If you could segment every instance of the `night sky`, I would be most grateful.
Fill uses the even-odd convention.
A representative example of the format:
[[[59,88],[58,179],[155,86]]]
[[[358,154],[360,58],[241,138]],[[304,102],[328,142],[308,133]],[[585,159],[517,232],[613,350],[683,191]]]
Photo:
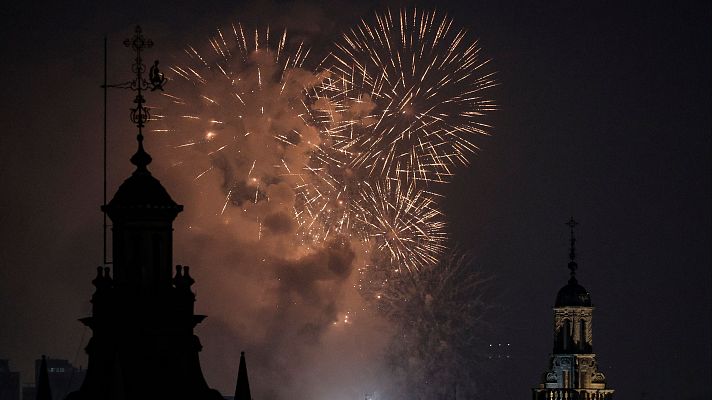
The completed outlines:
[[[42,354],[86,365],[83,348],[91,334],[76,320],[90,313],[91,280],[102,259],[101,228],[102,51],[104,34],[109,36],[110,79],[127,80],[132,59],[122,43],[138,22],[155,44],[150,54],[168,65],[187,43],[204,43],[215,28],[237,22],[285,27],[322,52],[341,31],[378,11],[404,4],[442,9],[479,40],[500,85],[491,92],[501,108],[492,115],[493,135],[476,140],[481,149],[469,167],[458,169],[443,205],[453,243],[473,254],[477,267],[493,277],[491,301],[498,311],[489,316],[488,342],[510,344],[506,366],[494,365],[484,384],[504,399],[527,398],[545,370],[553,338],[551,309],[557,291],[568,280],[568,218],[577,219],[578,280],[591,294],[594,304],[594,348],[601,368],[619,399],[669,399],[694,400],[712,398],[711,380],[710,171],[710,6],[708,2],[587,2],[542,2],[538,4],[507,2],[334,3],[324,7],[312,2],[151,2],[137,8],[140,3],[98,2],[73,4],[28,2],[2,6],[2,130],[0,149],[0,358],[9,358],[26,383],[32,381],[32,362]],[[226,343],[226,338],[247,337],[246,333],[224,333],[231,328],[227,314],[243,310],[219,292],[207,261],[189,249],[199,244],[177,229],[174,263],[193,263],[198,312],[210,315],[198,331],[204,347],[201,360],[208,383],[227,394],[234,386],[240,349],[247,345],[254,398],[259,399],[266,386],[279,384],[260,377],[261,349],[250,362],[250,344]],[[110,103],[109,196],[129,173],[134,131],[128,122],[129,94],[112,91]],[[310,356],[289,361],[311,372],[305,384],[318,385],[320,373],[334,363],[317,343],[307,348]],[[178,202],[192,208],[184,187],[158,161],[152,170]],[[349,379],[331,376],[323,381],[330,391],[298,389],[294,392],[341,399],[334,386]],[[368,362],[362,361],[352,379],[367,377]],[[147,149],[157,158],[160,153],[147,138]],[[339,346],[339,340],[327,336],[328,346]],[[255,328],[241,319],[244,332]]]

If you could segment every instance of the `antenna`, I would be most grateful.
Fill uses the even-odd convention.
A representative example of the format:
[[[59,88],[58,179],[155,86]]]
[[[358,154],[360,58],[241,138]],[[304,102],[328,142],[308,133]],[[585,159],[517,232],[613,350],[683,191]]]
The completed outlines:
[[[107,100],[108,86],[107,81],[108,55],[107,34],[104,37],[104,76],[102,88],[103,88],[103,104],[104,108],[103,115],[103,205],[106,206],[107,202]],[[113,263],[107,259],[107,216],[106,211],[103,211],[103,264],[106,265]],[[106,207],[102,207],[103,210]]]

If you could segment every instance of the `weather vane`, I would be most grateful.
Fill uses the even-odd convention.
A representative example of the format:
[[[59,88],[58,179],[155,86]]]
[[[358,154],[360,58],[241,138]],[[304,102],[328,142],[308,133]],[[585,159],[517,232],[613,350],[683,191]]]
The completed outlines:
[[[140,26],[136,26],[133,37],[124,40],[124,45],[132,49],[136,53],[132,71],[136,77],[132,80],[118,84],[108,85],[107,80],[107,53],[107,37],[104,38],[104,82],[101,86],[104,90],[104,116],[103,129],[104,133],[103,148],[104,153],[103,162],[103,191],[104,205],[107,205],[107,88],[113,88],[128,89],[137,93],[134,99],[135,107],[130,108],[130,119],[138,128],[137,140],[138,144],[138,150],[131,158],[131,162],[137,166],[137,171],[147,172],[146,166],[152,161],[150,155],[144,151],[142,129],[150,118],[149,108],[145,106],[146,102],[142,92],[162,90],[168,79],[159,70],[159,63],[157,59],[148,71],[148,80],[143,77],[146,69],[141,56],[142,50],[153,47],[153,41],[144,37]],[[108,226],[106,212],[104,212],[103,231],[103,261],[105,265],[113,263],[107,259],[107,230]]]
[[[139,129],[139,133],[140,141],[142,138],[142,129],[150,118],[150,114],[149,110],[145,105],[145,99],[142,92],[147,91],[162,90],[167,81],[164,75],[159,69],[159,62],[157,59],[148,71],[148,80],[143,76],[146,69],[141,56],[142,50],[153,47],[153,41],[144,37],[140,26],[136,26],[134,36],[123,41],[124,45],[132,49],[136,53],[132,71],[136,75],[133,80],[119,84],[106,86],[116,88],[129,89],[137,92],[135,99],[134,98],[135,107],[131,109],[130,119]]]

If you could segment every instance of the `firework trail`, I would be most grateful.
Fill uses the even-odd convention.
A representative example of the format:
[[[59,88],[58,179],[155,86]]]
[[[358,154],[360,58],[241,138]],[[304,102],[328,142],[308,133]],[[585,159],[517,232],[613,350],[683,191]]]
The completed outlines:
[[[468,164],[468,158],[477,148],[472,139],[473,135],[486,135],[489,127],[485,121],[486,113],[496,109],[494,102],[486,97],[487,89],[494,86],[493,73],[484,72],[487,61],[482,61],[477,43],[468,41],[466,31],[455,29],[449,17],[431,12],[403,10],[395,16],[389,11],[381,15],[377,14],[373,25],[364,22],[344,35],[324,64],[332,75],[317,87],[317,108],[325,113],[321,120],[330,123],[330,135],[334,152],[345,157],[349,167],[369,177],[427,182],[448,182],[455,166]]]

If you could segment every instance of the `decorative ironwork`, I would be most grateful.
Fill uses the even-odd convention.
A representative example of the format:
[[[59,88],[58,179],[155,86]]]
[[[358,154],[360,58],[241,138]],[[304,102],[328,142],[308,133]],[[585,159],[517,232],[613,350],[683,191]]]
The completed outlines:
[[[131,120],[139,129],[139,143],[142,139],[142,129],[150,118],[150,113],[149,108],[145,106],[146,100],[141,92],[159,90],[163,91],[163,87],[167,81],[163,73],[158,69],[159,61],[155,60],[148,73],[148,80],[143,77],[147,67],[143,64],[142,55],[143,50],[153,47],[153,41],[144,37],[140,26],[136,26],[134,36],[123,41],[124,45],[132,49],[135,53],[134,63],[132,66],[132,71],[135,75],[134,80],[112,85],[106,87],[128,89],[137,92],[134,101],[134,107],[130,109],[130,116]]]

